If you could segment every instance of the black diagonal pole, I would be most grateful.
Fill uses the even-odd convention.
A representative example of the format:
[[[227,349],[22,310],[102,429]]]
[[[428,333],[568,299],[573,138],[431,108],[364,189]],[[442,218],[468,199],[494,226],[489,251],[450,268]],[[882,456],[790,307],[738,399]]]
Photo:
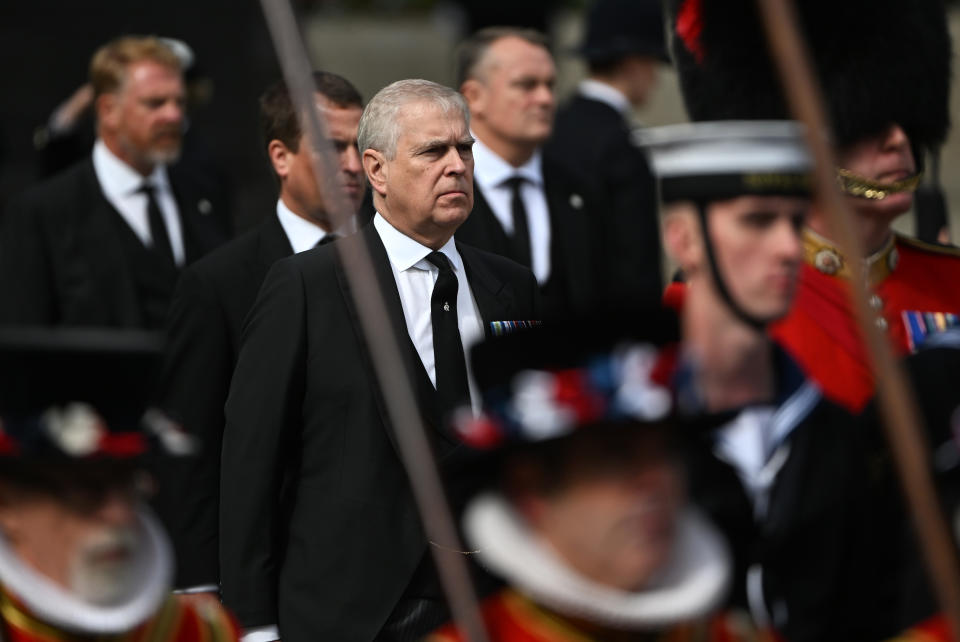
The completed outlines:
[[[902,367],[897,361],[885,333],[874,325],[865,289],[856,285],[867,283],[862,261],[852,260],[847,262],[852,272],[850,294],[861,335],[865,342],[876,384],[876,395],[890,448],[910,510],[928,569],[942,612],[950,624],[954,639],[960,640],[960,573],[953,542],[939,506],[930,471],[916,403]],[[797,28],[798,20],[792,0],[758,0],[770,49],[792,112],[806,127],[807,142],[815,161],[815,180],[819,202],[825,213],[832,236],[846,257],[861,257],[863,250],[844,199],[837,186],[834,174],[837,165],[832,148],[824,134],[829,131],[822,93],[813,73],[808,51]]]
[[[369,253],[359,234],[334,244],[344,266],[349,288],[359,315],[364,336],[396,439],[400,456],[407,472],[428,540],[436,545],[430,547],[457,626],[471,642],[486,642],[486,636],[464,555],[458,553],[462,548],[442,487],[422,421],[394,333]],[[326,135],[325,124],[316,104],[311,67],[289,0],[260,0],[269,29],[293,102],[304,119],[306,142],[315,155],[314,175],[336,228],[356,214],[347,197],[336,183],[337,158]]]

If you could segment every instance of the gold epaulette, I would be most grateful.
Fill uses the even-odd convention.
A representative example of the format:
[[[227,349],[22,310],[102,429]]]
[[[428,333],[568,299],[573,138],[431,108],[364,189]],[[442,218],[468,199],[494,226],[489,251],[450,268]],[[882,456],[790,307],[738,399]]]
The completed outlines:
[[[851,278],[851,270],[846,259],[841,253],[838,247],[829,240],[806,227],[803,232],[804,255],[805,261],[821,273],[841,278]],[[863,260],[863,266],[871,284],[876,284],[881,282],[895,270],[899,262],[899,254],[892,234],[881,249]]]

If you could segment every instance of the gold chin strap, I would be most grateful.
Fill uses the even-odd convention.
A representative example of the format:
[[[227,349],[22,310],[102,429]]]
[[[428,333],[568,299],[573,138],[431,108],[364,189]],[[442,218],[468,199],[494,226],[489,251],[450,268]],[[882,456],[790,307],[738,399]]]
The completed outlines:
[[[886,183],[872,180],[861,176],[843,168],[837,168],[837,181],[842,191],[849,195],[874,200],[881,200],[892,194],[907,192],[912,192],[916,190],[923,176],[922,172],[898,181]]]

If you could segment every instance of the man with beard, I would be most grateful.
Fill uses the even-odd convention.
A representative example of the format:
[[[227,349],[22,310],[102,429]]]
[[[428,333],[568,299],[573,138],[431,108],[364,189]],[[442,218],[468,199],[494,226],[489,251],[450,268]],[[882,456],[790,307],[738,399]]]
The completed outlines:
[[[218,245],[224,238],[211,190],[189,175],[181,175],[166,167],[179,157],[184,121],[184,91],[180,60],[168,46],[154,37],[126,37],[116,39],[98,50],[91,60],[90,79],[93,88],[98,136],[91,157],[29,190],[5,215],[0,240],[0,322],[15,324],[162,328],[179,269]]]
[[[158,395],[160,406],[202,442],[205,450],[197,457],[183,462],[170,462],[172,468],[158,472],[163,481],[156,506],[173,538],[178,557],[177,588],[193,591],[217,591],[218,581],[218,511],[220,447],[224,423],[224,405],[240,346],[242,322],[253,303],[266,274],[276,260],[330,242],[354,229],[354,221],[346,221],[336,228],[329,212],[334,195],[322,193],[314,181],[312,151],[285,83],[279,82],[265,91],[260,100],[263,143],[280,188],[276,206],[261,224],[185,269],[173,297],[168,326],[168,341]],[[357,130],[362,110],[362,97],[348,80],[328,72],[313,73],[317,105],[325,120],[330,142],[337,156],[336,184],[355,212],[360,208],[366,186],[356,142]]]
[[[232,619],[214,600],[198,606],[184,603],[168,592],[173,562],[166,536],[141,499],[151,484],[143,471],[146,457],[184,454],[190,445],[184,434],[157,411],[144,412],[159,354],[159,341],[151,335],[124,333],[107,335],[89,331],[7,330],[0,334],[0,356],[5,366],[0,376],[0,639],[11,642],[95,639],[155,640],[164,641],[237,640],[239,631]]]

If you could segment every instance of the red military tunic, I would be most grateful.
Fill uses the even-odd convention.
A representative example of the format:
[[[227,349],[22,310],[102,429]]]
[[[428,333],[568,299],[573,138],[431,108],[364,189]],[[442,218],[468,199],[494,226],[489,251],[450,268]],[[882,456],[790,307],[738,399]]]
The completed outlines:
[[[806,256],[792,310],[786,318],[771,326],[771,334],[799,363],[809,376],[818,382],[826,396],[855,411],[860,410],[873,393],[873,378],[849,299],[847,271],[840,253],[823,238],[807,231],[804,241]],[[907,355],[929,334],[957,324],[960,313],[960,250],[931,245],[894,234],[887,247],[867,259],[871,283],[870,303],[876,314],[876,324],[887,331],[897,354]]]
[[[482,606],[482,613],[490,642],[624,642],[655,639],[659,642],[684,642],[688,641],[721,642],[751,641],[756,642],[773,642],[776,638],[771,635],[758,633],[746,617],[718,616],[699,622],[677,625],[662,633],[659,637],[651,638],[649,632],[598,632],[589,630],[556,614],[543,609],[513,589],[507,589],[485,600]],[[426,642],[465,642],[466,638],[452,624],[448,624],[427,638]]]
[[[215,600],[196,606],[185,602],[171,595],[152,617],[128,633],[114,636],[93,636],[68,632],[37,619],[19,602],[0,587],[0,638],[5,642],[89,642],[93,640],[104,642],[232,642],[239,640],[240,632],[236,622]]]

